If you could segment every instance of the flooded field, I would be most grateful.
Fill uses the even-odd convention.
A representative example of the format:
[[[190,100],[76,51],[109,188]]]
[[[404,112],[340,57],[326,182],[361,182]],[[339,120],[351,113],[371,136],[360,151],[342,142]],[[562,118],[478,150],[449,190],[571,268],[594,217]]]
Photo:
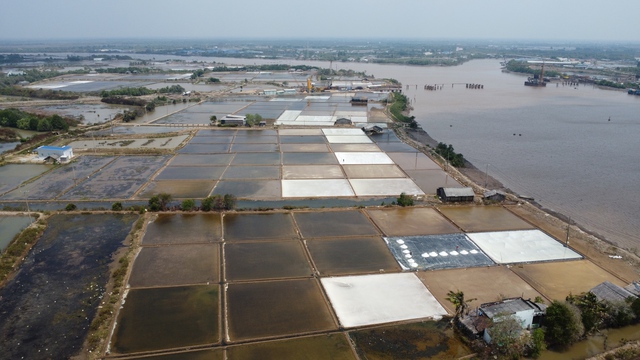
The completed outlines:
[[[147,134],[155,134],[168,133],[175,132],[187,129],[186,127],[153,126],[125,125],[118,126],[114,126],[106,129],[95,131],[85,133],[90,136],[108,136],[112,134],[124,135]]]
[[[314,263],[321,276],[328,276],[369,273],[394,272],[401,270],[381,238],[377,237],[370,238],[363,238],[308,240],[305,242]]]
[[[129,358],[126,359],[163,360],[225,360],[224,353],[223,349],[213,349],[211,350],[207,350],[184,352],[174,353],[163,355],[149,356]]]
[[[146,245],[177,244],[200,243],[208,243],[220,241],[222,234],[222,227],[220,214],[214,213],[209,214],[160,214],[147,225],[147,230],[141,244]]]
[[[229,326],[229,340],[234,341],[299,334],[318,331],[334,330],[338,328],[333,320],[327,304],[323,298],[319,285],[314,279],[302,279],[298,280],[275,281],[252,283],[233,283],[228,285],[227,294],[228,303],[227,307]]]
[[[228,165],[235,156],[232,154],[215,154],[193,155],[184,155],[178,154],[171,159],[170,166],[205,166],[224,165]]]
[[[87,125],[102,123],[111,120],[118,114],[122,113],[130,108],[125,106],[101,104],[82,104],[62,105],[39,107],[35,109],[53,114],[58,114],[62,116],[68,116],[82,119],[82,124]]]
[[[471,350],[467,347],[455,336],[448,319],[436,322],[430,321],[411,324],[350,332],[349,335],[355,344],[359,356],[364,359],[377,360],[411,359],[415,360],[424,359],[440,359],[444,360],[457,359],[472,354]]]
[[[280,180],[243,180],[222,180],[217,183],[214,189],[214,193],[219,194],[233,194],[238,198],[261,199],[280,199],[282,196],[282,186]]]
[[[121,247],[137,215],[100,214],[96,215],[55,215],[48,219],[49,227],[27,257],[16,277],[0,290],[0,357],[8,359],[69,358],[78,353],[87,334],[89,326],[100,302],[100,297],[109,275],[108,268],[113,253]]]
[[[343,334],[331,334],[327,335],[323,335],[285,340],[257,343],[230,347],[227,351],[227,360],[234,360],[260,359],[264,360],[297,360],[301,359],[310,360],[323,360],[327,359],[338,360],[354,360],[356,359],[347,340]]]
[[[125,139],[111,138],[107,140],[81,140],[72,142],[68,145],[74,149],[88,151],[95,150],[100,151],[107,150],[105,151],[123,149],[161,149],[172,150],[179,146],[189,135],[177,135],[179,136],[157,138],[137,139]]]
[[[446,299],[448,291],[463,291],[467,298],[477,298],[470,304],[472,308],[484,303],[497,301],[501,298],[520,297],[527,299],[533,299],[542,295],[508,268],[504,266],[494,266],[490,267],[481,267],[470,269],[455,269],[436,271],[416,272],[418,277],[429,289],[450,314],[455,314],[455,306]]]
[[[269,242],[265,241],[256,243],[228,243],[224,245],[225,255],[225,272],[227,281],[267,279],[301,277],[310,277],[313,273],[309,263],[306,258],[303,247],[300,242],[285,241],[277,242]]]
[[[34,221],[35,221],[33,217],[27,216],[0,216],[0,253],[4,251],[4,250],[14,238],[18,234],[25,228]]]
[[[220,178],[227,168],[223,166],[168,166],[161,171],[154,179],[157,180],[217,180]]]
[[[533,226],[512,213],[503,207],[495,206],[443,206],[438,208],[438,210],[462,229],[467,232],[497,231],[510,230],[533,229]]]
[[[141,199],[148,199],[161,193],[167,193],[172,194],[172,197],[176,199],[200,199],[208,197],[216,183],[215,181],[197,180],[168,180],[164,181],[150,181],[139,194],[134,198]]]
[[[143,247],[137,256],[128,283],[133,287],[169,286],[184,285],[218,283],[220,265],[218,245],[202,245],[177,246]]]
[[[2,196],[2,200],[30,199],[28,200],[47,200],[54,199],[62,193],[75,185],[75,183],[87,178],[93,173],[113,161],[114,157],[82,156],[76,161],[69,164],[58,166],[54,169],[36,180],[6,194]]]
[[[211,344],[219,342],[219,285],[210,285],[208,286],[193,286],[129,290],[125,303],[119,314],[116,328],[112,341],[112,351],[118,353],[132,353],[155,350],[186,347],[203,344]]]
[[[91,199],[126,199],[132,197],[137,190],[148,181],[148,179],[170,158],[166,156],[122,156],[115,158],[115,160],[72,189],[61,197],[63,199],[74,199],[78,200]]]
[[[288,213],[269,213],[267,214],[226,214],[223,219],[225,232],[224,237],[226,241],[253,240],[278,239],[298,239],[291,215]]]
[[[388,236],[405,236],[418,235],[449,234],[459,232],[461,230],[454,225],[433,208],[426,208],[409,207],[384,210],[367,210],[367,212],[377,226]],[[420,222],[415,220],[420,218]]]
[[[325,212],[297,212],[293,214],[304,238],[332,237],[339,236],[367,236],[379,234],[375,227],[361,211],[329,211]]]
[[[0,183],[0,194],[7,192],[15,188],[25,181],[41,174],[47,171],[53,167],[52,165],[28,164],[7,164],[0,167],[0,177],[2,180]]]

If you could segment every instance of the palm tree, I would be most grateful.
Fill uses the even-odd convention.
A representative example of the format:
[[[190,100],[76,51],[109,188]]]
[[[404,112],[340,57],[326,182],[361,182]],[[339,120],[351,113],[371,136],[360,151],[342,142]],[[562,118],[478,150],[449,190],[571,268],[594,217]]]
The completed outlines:
[[[459,318],[465,313],[468,308],[468,303],[477,299],[475,298],[466,300],[463,292],[459,290],[455,291],[448,291],[446,299],[452,303],[455,307],[455,318]]]

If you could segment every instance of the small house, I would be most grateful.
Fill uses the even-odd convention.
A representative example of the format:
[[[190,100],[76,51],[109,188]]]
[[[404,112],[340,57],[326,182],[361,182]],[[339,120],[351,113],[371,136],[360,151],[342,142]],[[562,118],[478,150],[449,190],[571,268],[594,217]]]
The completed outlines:
[[[437,189],[437,195],[441,201],[446,202],[473,202],[475,195],[472,188],[468,187],[460,188],[445,188],[441,187]]]
[[[245,116],[235,115],[225,115],[220,121],[221,124],[226,125],[231,125],[242,126],[246,125],[246,118]]]
[[[506,195],[504,192],[497,190],[491,190],[484,192],[483,196],[485,200],[492,201],[502,202],[506,199]]]
[[[263,95],[270,96],[275,96],[277,94],[277,90],[275,89],[266,89],[263,91]]]
[[[73,150],[71,146],[58,147],[54,146],[39,146],[36,150],[38,158],[43,159],[51,158],[57,161],[64,162],[70,160],[73,156]]]

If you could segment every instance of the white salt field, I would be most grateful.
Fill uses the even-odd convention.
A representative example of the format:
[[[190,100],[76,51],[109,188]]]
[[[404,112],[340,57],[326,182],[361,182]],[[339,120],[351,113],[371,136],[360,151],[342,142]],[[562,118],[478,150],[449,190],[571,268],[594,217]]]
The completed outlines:
[[[448,313],[418,278],[414,273],[397,273],[391,274],[333,277],[321,279],[321,283],[342,326],[347,328],[406,320],[429,318],[438,319]]]
[[[304,180],[282,180],[282,198],[298,198],[321,197],[353,197],[355,194],[351,187],[349,181],[342,179],[308,179]]]
[[[394,164],[393,160],[386,154],[382,152],[336,152],[335,155],[341,165],[342,164],[352,165],[359,164]]]
[[[407,195],[421,196],[426,194],[410,179],[350,179],[349,181],[354,191],[357,196],[395,196],[403,193]]]
[[[498,232],[468,233],[467,236],[476,244],[494,261],[501,264],[543,261],[578,259],[583,257],[541,231],[537,230],[506,231]]]

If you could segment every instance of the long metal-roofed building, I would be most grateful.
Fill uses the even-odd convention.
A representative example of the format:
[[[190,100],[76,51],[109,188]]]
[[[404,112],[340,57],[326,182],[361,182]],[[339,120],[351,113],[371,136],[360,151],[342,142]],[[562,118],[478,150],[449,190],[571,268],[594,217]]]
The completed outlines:
[[[468,187],[458,188],[445,188],[441,187],[437,189],[437,195],[440,200],[444,202],[472,202],[475,195],[472,188]]]
[[[71,146],[58,147],[54,146],[41,146],[36,149],[39,158],[44,159],[49,158],[53,158],[62,162],[70,160],[73,156],[73,150]]]
[[[605,300],[611,302],[623,302],[630,298],[635,298],[636,295],[624,288],[614,284],[608,281],[606,281],[591,289],[590,292],[592,293],[601,301]]]

